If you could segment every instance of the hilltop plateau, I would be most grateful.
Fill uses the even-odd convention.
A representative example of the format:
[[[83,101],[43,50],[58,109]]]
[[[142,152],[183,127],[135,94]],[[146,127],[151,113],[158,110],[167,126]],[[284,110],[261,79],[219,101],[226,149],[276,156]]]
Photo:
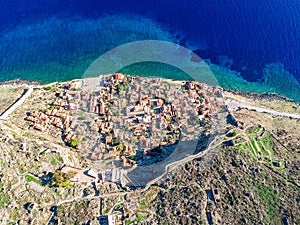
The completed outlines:
[[[288,100],[268,95],[249,94],[227,91],[196,82],[186,81],[174,81],[156,78],[133,77],[121,74],[114,74],[97,78],[45,85],[39,84],[6,84],[0,87],[1,106],[0,135],[0,200],[1,224],[114,224],[187,224],[300,224],[299,168],[300,164],[300,135],[299,104]]]

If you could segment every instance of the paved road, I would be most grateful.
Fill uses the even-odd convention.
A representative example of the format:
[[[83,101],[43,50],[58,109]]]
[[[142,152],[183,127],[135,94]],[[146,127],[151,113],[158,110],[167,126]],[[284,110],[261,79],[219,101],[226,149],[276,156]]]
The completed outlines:
[[[227,106],[229,111],[236,111],[243,108],[244,109],[253,110],[258,112],[271,114],[277,116],[287,117],[296,119],[300,119],[300,115],[299,114],[295,114],[283,112],[279,112],[274,110],[263,108],[258,107],[249,105],[246,103],[241,102],[231,99],[227,99],[226,98],[225,103]]]
[[[12,105],[5,111],[1,114],[0,119],[1,120],[6,120],[9,115],[10,114],[16,110],[31,94],[33,90],[33,89],[31,86],[26,92],[26,93],[21,96],[18,101],[17,101]]]

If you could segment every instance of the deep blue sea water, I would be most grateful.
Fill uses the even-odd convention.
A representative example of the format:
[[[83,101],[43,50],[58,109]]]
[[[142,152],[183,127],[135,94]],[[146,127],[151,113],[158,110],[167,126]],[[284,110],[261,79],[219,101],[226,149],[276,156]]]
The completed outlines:
[[[202,58],[209,58],[214,63],[239,72],[243,79],[252,82],[247,86],[244,81],[239,78],[243,84],[234,87],[229,85],[231,77],[228,81],[222,81],[225,87],[255,91],[255,87],[263,87],[254,82],[268,80],[265,90],[278,93],[296,99],[299,94],[298,84],[294,84],[296,80],[300,81],[300,0],[191,0],[187,1],[171,0],[154,0],[148,1],[132,0],[128,1],[114,0],[37,0],[33,1],[17,0],[13,1],[2,0],[0,10],[0,81],[18,78],[40,80],[45,82],[66,80],[81,77],[85,69],[99,56],[106,51],[121,44],[136,40],[153,39],[170,41],[179,43],[193,50]],[[264,67],[272,63],[277,63],[268,73],[266,78]],[[274,85],[270,80],[277,73]]]

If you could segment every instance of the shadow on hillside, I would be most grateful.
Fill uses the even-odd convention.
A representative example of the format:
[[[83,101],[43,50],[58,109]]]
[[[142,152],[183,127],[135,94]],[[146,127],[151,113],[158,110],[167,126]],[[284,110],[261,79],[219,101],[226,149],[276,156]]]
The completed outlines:
[[[175,145],[163,146],[163,149],[155,149],[153,154],[157,154],[164,149],[169,148],[173,150],[168,152],[170,153],[166,158],[153,157],[153,159],[149,158],[149,159],[145,161],[141,161],[134,169],[130,170],[127,174],[127,178],[132,181],[131,184],[126,184],[129,186],[144,187],[150,182],[160,177],[173,169],[177,166],[184,162],[183,160],[189,157],[204,151],[207,147],[211,139],[211,135],[206,135],[204,130],[200,136],[198,140],[186,141],[182,141]],[[155,161],[159,159],[161,161]]]

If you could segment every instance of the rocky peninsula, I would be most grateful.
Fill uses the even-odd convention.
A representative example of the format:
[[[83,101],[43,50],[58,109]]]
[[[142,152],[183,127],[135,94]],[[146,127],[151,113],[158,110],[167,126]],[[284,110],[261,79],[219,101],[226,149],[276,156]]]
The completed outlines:
[[[221,224],[229,221],[233,224],[258,222],[291,224],[299,222],[299,174],[298,176],[300,140],[298,129],[300,120],[279,115],[291,114],[300,116],[298,103],[274,96],[225,91],[221,88],[191,81],[174,81],[166,79],[135,77],[117,73],[94,78],[44,85],[33,83],[22,84],[18,82],[5,83],[0,88],[3,113],[14,105],[27,93],[24,89],[32,89],[32,93],[19,105],[4,118],[0,119],[0,160],[1,183],[0,201],[2,218],[0,223],[39,224],[150,224]],[[239,105],[248,107],[232,108],[228,101],[234,101]],[[263,109],[269,109],[263,113],[256,109]],[[255,211],[248,211],[250,204]],[[267,112],[278,112],[282,114],[273,114]]]

